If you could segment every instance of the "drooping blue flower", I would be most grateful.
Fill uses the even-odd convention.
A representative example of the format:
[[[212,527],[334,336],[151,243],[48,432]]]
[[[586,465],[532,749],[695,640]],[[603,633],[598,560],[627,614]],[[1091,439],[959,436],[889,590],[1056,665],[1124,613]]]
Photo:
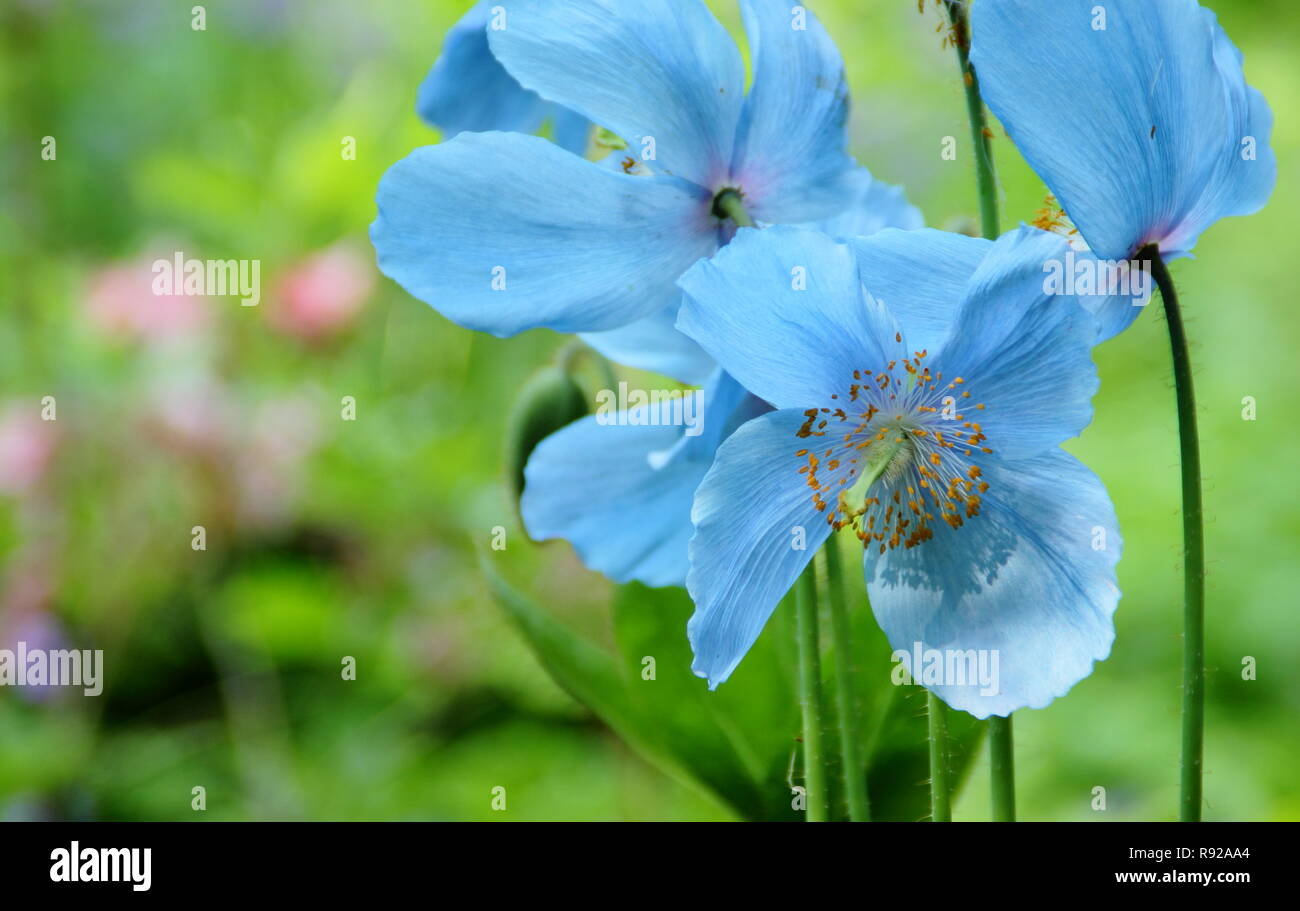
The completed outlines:
[[[864,571],[874,612],[897,653],[996,656],[995,682],[930,681],[904,657],[913,674],[948,703],[980,717],[1045,705],[1068,689],[1110,652],[1118,593],[1115,571],[1121,545],[1114,510],[1099,479],[1058,446],[1088,424],[1097,379],[1090,355],[1096,332],[1094,319],[1073,300],[1044,293],[1042,263],[1064,255],[1066,242],[1053,234],[1023,227],[993,242],[938,231],[887,231],[842,245],[812,230],[776,227],[741,231],[732,245],[687,272],[679,324],[738,381],[777,409],[741,426],[723,444],[695,495],[688,586],[697,608],[688,628],[697,672],[716,687],[732,673],[787,590],[834,529],[852,529],[864,546]]]
[[[522,86],[615,132],[628,143],[625,173],[581,158],[540,139],[513,133],[462,133],[446,143],[417,150],[386,173],[378,190],[379,215],[370,231],[381,269],[413,294],[463,326],[505,336],[538,326],[565,332],[598,333],[643,323],[632,332],[667,330],[681,298],[674,281],[697,259],[712,255],[734,232],[734,224],[715,212],[715,201],[726,189],[740,193],[750,216],[760,222],[799,223],[831,217],[847,208],[860,171],[846,152],[847,91],[841,58],[823,27],[806,9],[775,0],[740,0],[754,68],[749,92],[745,93],[745,69],[735,43],[700,0],[529,0],[508,5],[505,28],[488,31],[493,55]],[[633,361],[617,336],[589,340],[631,366],[664,371],[664,363]]]
[[[694,493],[713,461],[717,448],[738,426],[772,409],[766,402],[750,394],[666,318],[661,321],[646,320],[615,332],[626,359],[646,363],[657,349],[663,356],[661,372],[691,384],[702,369],[712,370],[702,391],[702,425],[698,434],[677,423],[660,421],[661,412],[647,407],[589,416],[551,435],[534,450],[526,467],[521,512],[528,533],[536,540],[560,538],[570,541],[585,564],[618,582],[637,581],[653,586],[684,585],[689,567],[688,544],[693,531],[690,515]],[[921,213],[907,202],[901,189],[872,180],[861,170],[846,212],[817,226],[843,240],[889,227],[921,228]]]
[[[1262,95],[1245,82],[1242,56],[1212,14],[1193,0],[980,0],[971,8],[972,57],[985,99],[1030,165],[1050,188],[1093,253],[1105,260],[1124,261],[1153,243],[1166,260],[1189,254],[1201,233],[1221,217],[1254,213],[1265,204],[1276,180],[1276,158],[1270,146],[1272,114]],[[1100,313],[1103,339],[1125,329],[1141,310],[1120,299]]]
[[[506,22],[504,8],[495,0],[483,0],[470,9],[449,31],[444,39],[441,54],[419,88],[416,112],[449,139],[463,131],[484,132],[493,130],[534,133],[549,121],[555,142],[562,148],[581,154],[586,150],[591,128],[590,122],[572,111],[541,99],[536,93],[523,88],[501,65],[493,55],[488,41],[488,29],[493,24],[502,25]]]

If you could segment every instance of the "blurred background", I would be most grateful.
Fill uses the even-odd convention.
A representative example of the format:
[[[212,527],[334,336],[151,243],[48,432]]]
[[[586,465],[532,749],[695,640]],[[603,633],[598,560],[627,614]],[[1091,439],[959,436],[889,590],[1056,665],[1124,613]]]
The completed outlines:
[[[0,819],[733,819],[736,807],[636,751],[552,681],[487,587],[477,561],[497,525],[507,529],[510,576],[567,629],[611,646],[610,583],[582,568],[567,544],[531,545],[520,530],[503,471],[504,418],[521,385],[565,343],[547,331],[503,341],[457,328],[378,274],[367,238],[377,180],[391,163],[440,137],[414,115],[415,91],[468,0],[212,0],[202,32],[191,29],[191,2],[6,0],[0,21],[0,645],[104,649],[105,692],[0,687]],[[1283,0],[1213,0],[1212,5],[1274,111],[1280,183],[1262,214],[1220,222],[1174,270],[1194,340],[1205,469],[1209,566],[1206,819],[1300,819],[1299,516],[1295,472],[1299,324],[1295,296],[1300,10]],[[1172,819],[1177,811],[1181,590],[1175,417],[1163,317],[1154,309],[1096,353],[1103,382],[1092,427],[1069,447],[1106,480],[1126,538],[1115,652],[1063,700],[1016,716],[1019,803],[1022,819]],[[812,5],[842,47],[853,92],[852,148],[879,179],[902,184],[933,226],[957,228],[976,211],[970,158],[940,159],[942,137],[967,138],[963,94],[934,9],[906,0],[822,0]],[[197,258],[261,260],[262,301],[253,308],[232,297],[154,296],[150,264],[179,250]],[[1005,226],[1033,218],[1046,192],[996,128]],[[987,759],[982,750],[954,812],[958,819],[988,818]],[[728,27],[740,25],[734,3],[711,3]],[[509,810],[491,809],[495,786],[509,787]],[[1095,786],[1108,789],[1106,813],[1090,808]],[[206,811],[192,810],[193,788],[206,788]],[[341,679],[343,657],[356,659],[356,680]],[[192,528],[202,525],[207,550],[192,550]],[[1244,657],[1257,661],[1257,680],[1242,680]]]

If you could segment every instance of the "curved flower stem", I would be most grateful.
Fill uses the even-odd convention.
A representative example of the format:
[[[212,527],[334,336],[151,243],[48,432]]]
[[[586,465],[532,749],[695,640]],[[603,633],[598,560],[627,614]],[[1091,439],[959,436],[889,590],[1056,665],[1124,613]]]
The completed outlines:
[[[1011,717],[991,716],[988,723],[991,766],[993,821],[1012,822],[1016,821],[1012,721]]]
[[[951,25],[951,39],[957,53],[965,91],[967,108],[976,160],[976,171],[982,234],[986,239],[995,240],[999,234],[997,189],[987,116],[980,92],[978,79],[969,59],[969,26],[965,0],[942,0]]]
[[[969,60],[970,35],[966,0],[942,0],[951,24],[951,38],[957,53],[965,91],[975,157],[982,235],[987,239],[995,241],[999,234],[997,190],[987,114],[981,97],[978,78]],[[994,819],[1000,821],[1015,821],[1013,742],[1011,718],[994,717],[989,720],[989,731]]]
[[[822,697],[819,649],[818,610],[814,561],[810,562],[796,583],[797,636],[800,663],[800,694],[806,794],[806,820],[810,822],[823,822],[828,820],[828,800],[822,738]]]
[[[840,555],[834,534],[827,541],[822,551],[826,566],[835,660],[835,670],[842,771],[850,821],[864,822],[869,820],[869,805],[861,747],[861,737],[855,697],[854,676],[856,668],[856,655],[852,647],[849,615],[844,593]]]
[[[934,693],[927,693],[927,705],[929,736],[929,754],[931,797],[931,822],[951,822],[950,783],[948,769],[947,751],[946,706]]]
[[[1140,255],[1151,263],[1153,275],[1160,290],[1168,327],[1172,357],[1179,427],[1184,545],[1184,632],[1183,655],[1182,756],[1180,791],[1180,821],[1199,822],[1201,818],[1202,794],[1202,761],[1204,730],[1204,553],[1201,473],[1194,390],[1188,344],[1175,287],[1157,247],[1144,248]]]

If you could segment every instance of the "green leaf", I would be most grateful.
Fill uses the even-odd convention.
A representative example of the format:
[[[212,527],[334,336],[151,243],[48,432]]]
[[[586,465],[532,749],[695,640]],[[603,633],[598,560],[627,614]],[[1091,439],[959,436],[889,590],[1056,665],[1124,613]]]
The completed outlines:
[[[632,681],[630,690],[640,710],[660,727],[664,740],[683,765],[728,801],[741,815],[751,819],[796,819],[788,776],[800,726],[792,660],[782,620],[775,618],[730,680],[712,693],[704,680],[691,673],[692,655],[686,635],[686,625],[695,607],[683,589],[650,589],[635,583],[621,587],[614,603],[615,634],[624,665]],[[654,679],[646,679],[647,659],[653,659]]]
[[[765,798],[738,753],[731,738],[698,697],[688,692],[678,673],[672,672],[662,679],[644,680],[639,656],[634,662],[589,643],[511,587],[485,557],[481,564],[493,594],[554,680],[568,693],[607,723],[631,748],[670,775],[709,792],[747,818],[767,818]],[[663,631],[662,623],[639,627],[629,622],[624,634],[634,644],[630,651],[652,655],[665,652],[655,635]],[[655,617],[657,608],[643,601],[628,617]],[[684,639],[685,619],[681,620],[679,632]],[[691,677],[702,692],[703,682]],[[689,676],[689,661],[681,665]]]

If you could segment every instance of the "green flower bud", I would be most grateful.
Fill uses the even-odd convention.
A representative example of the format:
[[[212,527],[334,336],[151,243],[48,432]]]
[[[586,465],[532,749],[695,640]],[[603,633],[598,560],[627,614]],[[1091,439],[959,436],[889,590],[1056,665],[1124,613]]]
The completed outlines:
[[[507,421],[505,451],[507,479],[513,501],[517,506],[524,487],[524,468],[533,449],[546,437],[590,413],[587,398],[566,370],[557,365],[549,365],[539,370],[524,384],[511,408]]]

